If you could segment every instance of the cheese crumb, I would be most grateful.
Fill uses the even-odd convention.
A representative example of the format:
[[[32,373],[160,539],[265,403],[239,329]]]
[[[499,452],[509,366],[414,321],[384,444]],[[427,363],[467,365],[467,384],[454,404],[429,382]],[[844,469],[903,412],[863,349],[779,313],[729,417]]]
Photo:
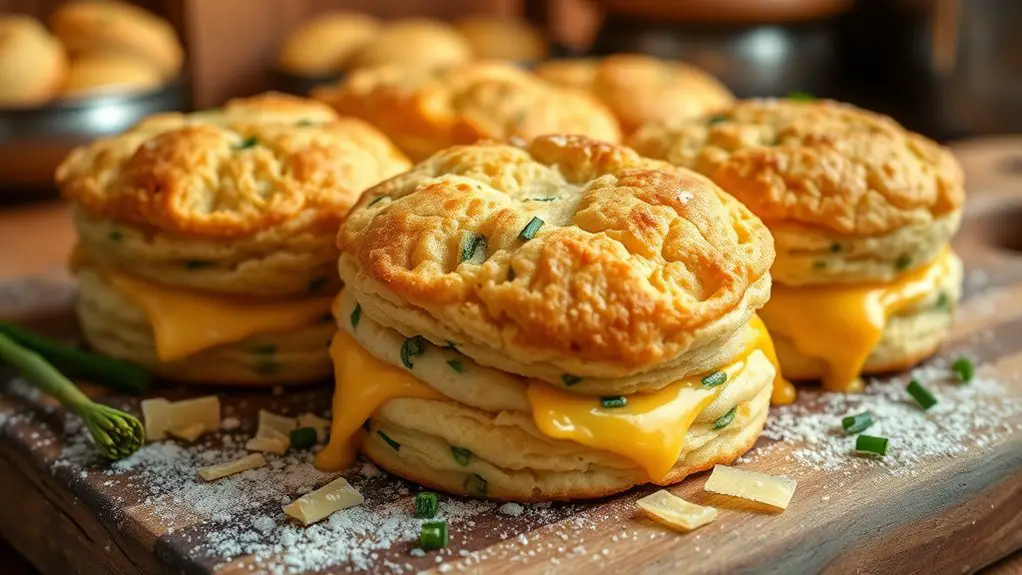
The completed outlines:
[[[190,425],[168,429],[167,433],[172,436],[186,441],[192,443],[200,436],[207,431],[205,425],[201,423],[195,423]]]
[[[636,501],[636,506],[653,519],[667,526],[687,532],[709,523],[717,517],[717,512],[715,508],[702,506],[691,503],[665,490],[660,490]]]
[[[268,437],[254,437],[245,442],[245,450],[283,455],[287,450],[290,445],[277,439]]]
[[[709,479],[705,482],[704,489],[713,492],[748,499],[776,507],[780,509],[786,509],[796,489],[797,483],[794,479],[743,470],[719,464],[714,467]]]
[[[342,476],[320,488],[303,496],[282,508],[285,513],[307,525],[317,522],[337,511],[364,503],[364,497],[347,482]]]
[[[217,479],[266,465],[265,458],[260,454],[252,454],[233,461],[202,468],[197,471],[198,476],[207,481],[213,481]]]
[[[515,517],[520,516],[524,510],[523,506],[517,503],[511,502],[502,504],[499,510],[502,514]]]
[[[163,440],[170,429],[179,429],[202,423],[205,429],[212,430],[219,429],[221,424],[220,417],[221,406],[217,396],[205,396],[197,398],[175,402],[171,402],[164,398],[154,398],[141,401],[141,406],[148,440]]]

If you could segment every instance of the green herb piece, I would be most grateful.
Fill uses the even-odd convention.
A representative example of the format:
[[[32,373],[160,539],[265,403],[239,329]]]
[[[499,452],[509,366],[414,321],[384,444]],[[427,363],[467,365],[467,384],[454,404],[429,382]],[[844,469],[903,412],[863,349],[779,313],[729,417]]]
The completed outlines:
[[[423,354],[425,350],[425,344],[426,340],[421,336],[415,336],[404,340],[401,349],[401,360],[405,367],[409,369],[413,368],[412,358]]]
[[[807,102],[816,100],[816,97],[811,94],[804,92],[797,91],[790,93],[787,97],[787,99],[797,101],[803,101]]]
[[[311,279],[307,286],[307,292],[313,293],[318,291],[324,287],[328,282],[329,278],[325,276],[321,276]]]
[[[92,401],[38,353],[20,345],[4,333],[0,333],[0,360],[9,364],[29,382],[42,391],[58,400],[64,407],[82,418],[98,449],[105,457],[116,460],[126,457],[138,450],[144,442],[145,432],[142,423],[136,418],[119,410]]]
[[[310,448],[316,444],[318,438],[316,429],[311,427],[300,427],[289,432],[290,446],[297,450],[306,449]]]
[[[944,310],[948,309],[950,305],[950,298],[946,292],[940,292],[936,301],[935,308]]]
[[[268,345],[258,345],[251,348],[251,353],[258,355],[271,355],[277,353],[277,346],[270,344]]]
[[[361,305],[357,303],[350,315],[350,323],[353,330],[357,328],[361,315]]]
[[[484,496],[486,495],[488,485],[486,480],[478,474],[473,473],[467,476],[463,486],[467,490],[471,493],[473,493]]]
[[[565,385],[570,387],[580,382],[582,379],[581,377],[569,374],[562,374],[562,380]]]
[[[522,240],[527,241],[533,239],[540,228],[545,222],[540,217],[533,217],[522,230],[519,235]]]
[[[705,387],[712,388],[721,385],[727,381],[727,374],[723,371],[715,371],[701,379],[701,384]]]
[[[487,241],[484,235],[469,232],[463,233],[459,259],[459,264],[466,261],[475,261],[477,255],[480,255],[484,261],[486,257]]]
[[[258,138],[254,136],[250,136],[243,140],[243,142],[236,149],[248,149],[256,146],[259,142]]]
[[[453,359],[448,361],[447,360],[447,365],[453,370],[459,373],[464,373],[464,368],[460,360]]]
[[[419,538],[419,547],[425,551],[428,551],[446,548],[449,543],[448,525],[446,521],[425,522],[421,527]]]
[[[279,371],[279,364],[275,361],[268,359],[258,361],[252,365],[252,370],[260,375],[267,376],[275,374]]]
[[[111,231],[108,235],[108,239],[113,242],[119,242],[123,239],[123,235],[120,231]]]
[[[973,379],[975,370],[972,361],[964,357],[960,357],[952,363],[951,368],[957,376],[960,382],[964,383],[968,383]]]
[[[620,396],[613,396],[609,397],[601,397],[601,403],[604,408],[619,408],[627,406],[627,398]]]
[[[152,380],[151,374],[141,366],[89,352],[53,340],[11,323],[0,322],[0,334],[5,335],[19,345],[39,354],[47,361],[51,362],[68,373],[124,393],[136,394],[148,390]]]
[[[470,462],[473,455],[472,451],[464,448],[451,446],[451,451],[452,455],[457,462],[462,466],[467,466]]]
[[[414,518],[427,519],[435,517],[438,511],[438,497],[436,493],[430,492],[421,492],[416,494],[414,506]]]
[[[835,242],[830,245],[830,252],[835,253],[839,253],[842,249],[842,245],[839,243]]]
[[[901,271],[907,269],[911,265],[912,261],[911,257],[908,255],[900,255],[895,262],[895,266],[897,270]]]
[[[397,442],[391,438],[385,433],[381,430],[377,430],[377,435],[395,451],[399,451],[401,444]]]
[[[383,200],[390,197],[385,195],[381,195],[376,197],[367,204],[367,207],[370,207]]]
[[[371,429],[371,418],[367,418],[364,422],[362,426],[362,428],[366,431],[370,431]]]
[[[814,261],[812,265],[812,269],[817,270],[821,270],[825,268],[826,268],[826,262],[821,260],[817,260],[819,261]]]
[[[934,395],[928,390],[916,379],[912,379],[906,389],[908,392],[925,411],[929,409],[938,403],[938,401]]]
[[[857,452],[877,455],[884,456],[888,453],[889,442],[888,438],[866,435],[859,435],[856,439],[855,449]]]
[[[513,281],[516,277],[516,273],[513,267],[509,265],[508,267],[507,276],[507,281]]]
[[[732,423],[735,417],[737,412],[738,406],[736,405],[723,415],[714,421],[713,430],[718,430],[726,427]]]
[[[845,433],[851,435],[860,433],[870,427],[875,423],[871,413],[867,411],[859,414],[844,417],[841,422]]]
[[[727,116],[722,114],[718,114],[710,117],[708,121],[708,125],[713,125],[724,122],[728,120]]]
[[[295,125],[297,127],[306,127],[314,125],[313,121],[307,119],[303,119],[296,122]]]
[[[557,196],[549,196],[551,197],[533,198],[527,198],[526,201],[545,202],[550,202],[559,199]]]
[[[206,268],[215,265],[211,262],[199,260],[189,260],[185,262],[185,267],[189,270],[196,270]]]

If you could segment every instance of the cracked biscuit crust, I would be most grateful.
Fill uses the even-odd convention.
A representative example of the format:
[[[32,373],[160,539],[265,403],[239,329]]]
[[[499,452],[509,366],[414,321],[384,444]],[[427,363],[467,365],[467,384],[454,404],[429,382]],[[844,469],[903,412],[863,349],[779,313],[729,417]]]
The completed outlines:
[[[745,204],[771,227],[777,223],[800,224],[847,236],[873,236],[886,234],[905,226],[927,224],[957,210],[964,202],[962,169],[947,149],[922,136],[908,131],[890,118],[833,101],[749,100],[738,103],[721,114],[669,125],[647,125],[634,135],[629,142],[639,153],[700,171]]]
[[[748,307],[746,316],[765,302],[774,255],[772,238],[760,220],[707,179],[691,171],[641,157],[627,148],[578,136],[540,136],[523,147],[493,143],[447,149],[408,172],[366,191],[339,232],[341,278],[355,293],[413,306],[440,327],[432,332],[450,334],[453,341],[481,342],[522,361],[594,361],[631,367],[668,362],[688,350],[701,331],[739,307]],[[396,322],[373,317],[388,326]]]

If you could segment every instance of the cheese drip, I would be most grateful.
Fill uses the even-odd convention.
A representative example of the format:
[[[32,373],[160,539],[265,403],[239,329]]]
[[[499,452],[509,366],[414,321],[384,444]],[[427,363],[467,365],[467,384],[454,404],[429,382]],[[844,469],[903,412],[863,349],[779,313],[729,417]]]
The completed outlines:
[[[804,355],[822,359],[829,369],[823,379],[824,388],[837,391],[861,391],[862,383],[859,377],[865,362],[881,339],[887,323],[891,316],[924,300],[938,287],[941,278],[949,272],[951,252],[946,248],[933,263],[904,275],[889,284],[837,285],[793,287],[774,284],[771,299],[759,313],[771,331],[790,340],[796,349]]]
[[[323,297],[268,301],[247,299],[236,296],[212,295],[154,284],[133,276],[111,270],[102,270],[102,275],[115,290],[143,310],[152,327],[158,358],[162,361],[179,360],[195,353],[221,345],[237,342],[259,334],[286,332],[309,325],[321,319],[330,309],[331,297]]]

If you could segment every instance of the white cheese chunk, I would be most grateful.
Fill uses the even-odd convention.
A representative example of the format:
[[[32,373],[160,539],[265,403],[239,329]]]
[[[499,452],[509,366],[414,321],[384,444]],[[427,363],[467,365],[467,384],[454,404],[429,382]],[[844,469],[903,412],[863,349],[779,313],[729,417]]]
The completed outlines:
[[[289,444],[279,439],[268,437],[260,437],[256,436],[248,440],[245,445],[245,449],[253,451],[273,453],[278,455],[282,455],[287,451]]]
[[[797,485],[796,480],[785,477],[747,471],[718,464],[714,468],[709,479],[705,482],[704,489],[713,492],[742,498],[766,504],[781,509],[786,509],[792,497]]]
[[[311,413],[305,413],[298,416],[297,423],[298,428],[310,427],[316,430],[318,443],[325,443],[329,427],[331,422],[330,421],[319,417]]]
[[[364,503],[364,497],[347,482],[344,478],[340,477],[313,492],[306,494],[282,508],[285,513],[307,525],[317,522],[337,511]]]
[[[147,440],[162,440],[170,429],[180,429],[201,423],[206,430],[215,430],[220,428],[220,403],[217,396],[205,396],[197,398],[174,402],[161,398],[148,399],[141,402]]]
[[[195,423],[187,426],[172,428],[166,431],[168,434],[174,437],[185,440],[190,443],[194,442],[197,438],[207,431],[206,426],[202,423]]]
[[[285,437],[298,426],[296,418],[283,416],[264,410],[260,410],[258,423],[257,436],[266,436],[263,431],[272,430],[284,435]]]
[[[231,475],[266,465],[266,461],[263,455],[257,453],[248,455],[244,457],[228,462],[199,469],[197,473],[204,481],[213,481]]]
[[[672,494],[664,489],[636,501],[636,506],[652,518],[670,527],[686,531],[690,531],[713,521],[717,515],[717,510],[711,507],[707,507],[694,504]]]

